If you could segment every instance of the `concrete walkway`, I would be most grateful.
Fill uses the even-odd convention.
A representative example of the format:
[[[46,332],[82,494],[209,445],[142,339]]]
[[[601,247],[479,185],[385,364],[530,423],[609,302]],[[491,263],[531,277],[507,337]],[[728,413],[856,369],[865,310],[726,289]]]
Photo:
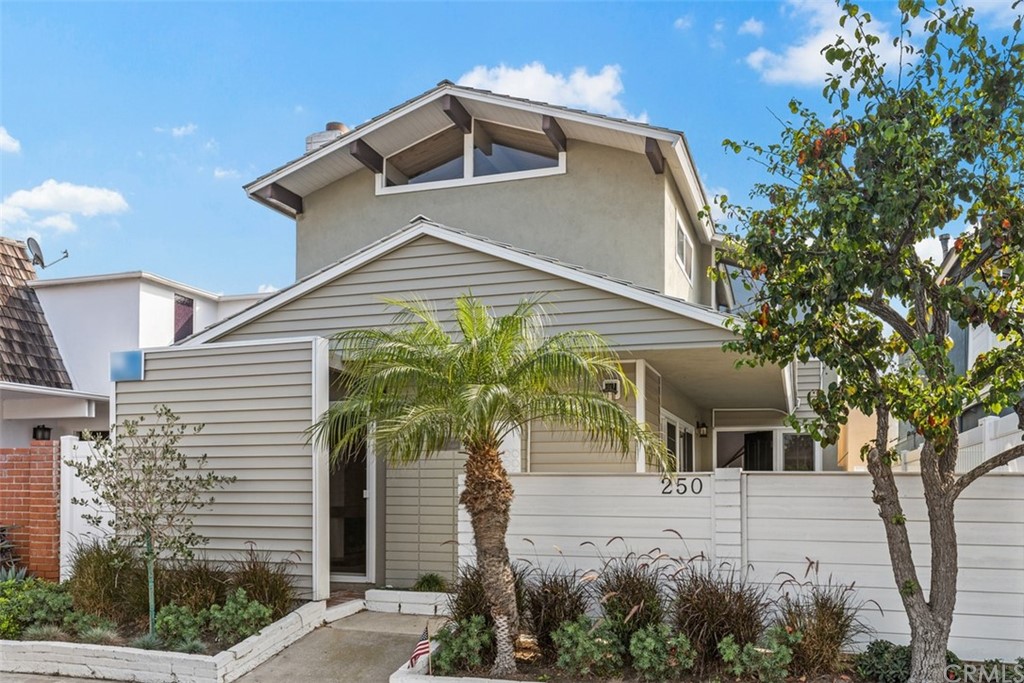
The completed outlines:
[[[445,618],[377,613],[364,611],[315,630],[239,679],[237,683],[304,683],[308,681],[358,683],[384,683],[394,671],[408,659],[425,626],[430,622],[430,632],[434,633],[444,622]],[[30,675],[1,674],[2,683],[97,683],[92,680]]]
[[[315,630],[248,674],[238,679],[238,683],[297,683],[301,681],[343,681],[347,683],[384,683],[400,665],[407,661],[428,620],[432,634],[444,623],[445,618],[365,612],[360,613]]]

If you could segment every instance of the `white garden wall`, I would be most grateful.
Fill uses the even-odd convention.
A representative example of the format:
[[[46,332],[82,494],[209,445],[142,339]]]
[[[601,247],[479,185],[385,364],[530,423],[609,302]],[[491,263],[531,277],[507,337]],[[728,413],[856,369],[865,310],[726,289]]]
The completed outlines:
[[[95,495],[94,490],[78,478],[75,468],[68,464],[69,461],[82,461],[93,450],[93,443],[80,440],[73,436],[62,436],[61,441],[60,532],[60,572],[61,580],[67,580],[71,575],[71,564],[74,548],[80,543],[110,534],[109,526],[95,527],[82,519],[82,514],[99,515],[106,519],[112,517],[110,510],[97,510],[89,506],[75,505],[72,500],[91,500]]]
[[[820,562],[820,578],[855,584],[860,598],[876,601],[881,609],[869,605],[863,615],[878,637],[900,642],[909,640],[909,629],[891,573],[883,526],[871,497],[871,478],[865,473],[741,473],[737,470],[721,470],[689,477],[684,482],[662,481],[658,475],[587,475],[511,474],[516,493],[508,537],[511,557],[543,565],[559,564],[580,569],[599,568],[602,558],[631,551],[689,558],[703,552],[715,561],[747,569],[755,580],[780,583],[779,571],[803,578],[809,559]],[[960,557],[959,598],[950,647],[961,656],[978,660],[996,657],[1012,660],[1024,652],[1024,474],[990,474],[970,487],[957,504]],[[928,587],[928,530],[919,476],[910,473],[897,475],[922,583]],[[472,534],[466,512],[459,511],[460,561],[472,562]],[[700,482],[694,493],[694,478]]]

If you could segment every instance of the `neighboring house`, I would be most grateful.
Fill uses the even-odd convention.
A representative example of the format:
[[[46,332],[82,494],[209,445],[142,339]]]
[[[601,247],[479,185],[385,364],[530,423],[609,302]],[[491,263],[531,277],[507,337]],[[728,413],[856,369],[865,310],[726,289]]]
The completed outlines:
[[[84,429],[94,429],[107,423],[107,391],[92,391],[75,386],[39,300],[31,285],[36,281],[36,274],[23,243],[9,238],[0,237],[0,449],[27,448],[34,437],[38,440],[42,436],[35,428],[45,424],[51,437]]]
[[[206,424],[205,431],[182,442],[222,473],[239,479],[198,516],[198,530],[209,536],[212,555],[236,553],[248,539],[285,561],[291,555],[300,586],[314,597],[325,597],[332,579],[408,585],[423,571],[452,575],[456,567],[457,481],[464,457],[454,451],[404,469],[387,467],[375,455],[331,472],[326,453],[307,442],[306,428],[327,407],[339,363],[325,339],[339,330],[387,325],[392,317],[383,299],[419,296],[447,312],[455,295],[469,291],[501,311],[538,292],[547,293],[552,330],[591,329],[604,335],[621,357],[640,395],[623,399],[630,411],[662,433],[682,472],[709,471],[717,467],[799,471],[837,469],[836,455],[784,426],[785,414],[807,415],[806,393],[821,386],[821,364],[736,369],[737,356],[722,351],[732,294],[727,286],[708,277],[717,237],[698,214],[708,202],[680,132],[441,83],[435,88],[350,131],[336,124],[310,138],[308,153],[246,186],[250,197],[295,220],[297,244],[296,284],[170,348],[146,351],[144,380],[116,383],[117,420],[148,413],[155,401],[165,402],[187,421]],[[651,470],[641,452],[625,459],[595,447],[584,435],[558,425],[537,424],[505,445],[509,470],[536,473],[637,473]]]
[[[136,271],[120,273],[39,280],[30,283],[43,308],[60,352],[64,359],[76,389],[106,395],[110,394],[109,358],[111,351],[168,346],[265,298],[268,294],[219,295],[146,272]]]
[[[959,418],[960,450],[957,465],[957,472],[966,472],[982,462],[1020,443],[1024,435],[1019,426],[1019,420],[1012,406],[1008,406],[998,415],[993,415],[980,403],[966,408]],[[955,373],[964,374],[972,367],[979,356],[1006,344],[999,340],[991,328],[984,324],[973,327],[963,327],[953,322],[949,334],[952,344],[949,354]],[[909,423],[900,421],[894,439],[896,448],[901,454],[904,471],[917,471],[920,467],[919,458],[923,440]],[[957,252],[948,249],[948,238],[943,237],[944,258],[940,269],[939,278],[946,277],[958,267]],[[996,469],[997,472],[1022,472],[1022,462],[1018,460]]]

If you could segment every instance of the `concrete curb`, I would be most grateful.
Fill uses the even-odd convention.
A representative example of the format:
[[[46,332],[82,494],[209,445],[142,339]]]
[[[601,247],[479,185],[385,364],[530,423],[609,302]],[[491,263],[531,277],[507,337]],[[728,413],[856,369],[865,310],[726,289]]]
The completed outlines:
[[[70,676],[84,678],[123,680],[141,683],[229,683],[240,677],[327,621],[326,603],[321,601],[306,604],[229,649],[212,656],[73,643],[0,640],[0,672]],[[332,621],[364,609],[361,601],[353,601],[353,608],[348,603],[331,608]]]
[[[448,593],[402,590],[372,589],[366,591],[365,598],[367,610],[376,612],[408,614],[430,616],[448,616]]]

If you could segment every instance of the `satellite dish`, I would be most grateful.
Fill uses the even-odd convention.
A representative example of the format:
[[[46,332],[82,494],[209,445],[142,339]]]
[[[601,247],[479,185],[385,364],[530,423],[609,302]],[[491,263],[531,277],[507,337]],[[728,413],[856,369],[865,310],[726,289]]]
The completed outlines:
[[[32,258],[32,265],[37,266],[43,269],[69,257],[68,251],[64,249],[62,257],[50,264],[46,264],[40,245],[36,239],[29,237],[26,241],[27,248]]]

